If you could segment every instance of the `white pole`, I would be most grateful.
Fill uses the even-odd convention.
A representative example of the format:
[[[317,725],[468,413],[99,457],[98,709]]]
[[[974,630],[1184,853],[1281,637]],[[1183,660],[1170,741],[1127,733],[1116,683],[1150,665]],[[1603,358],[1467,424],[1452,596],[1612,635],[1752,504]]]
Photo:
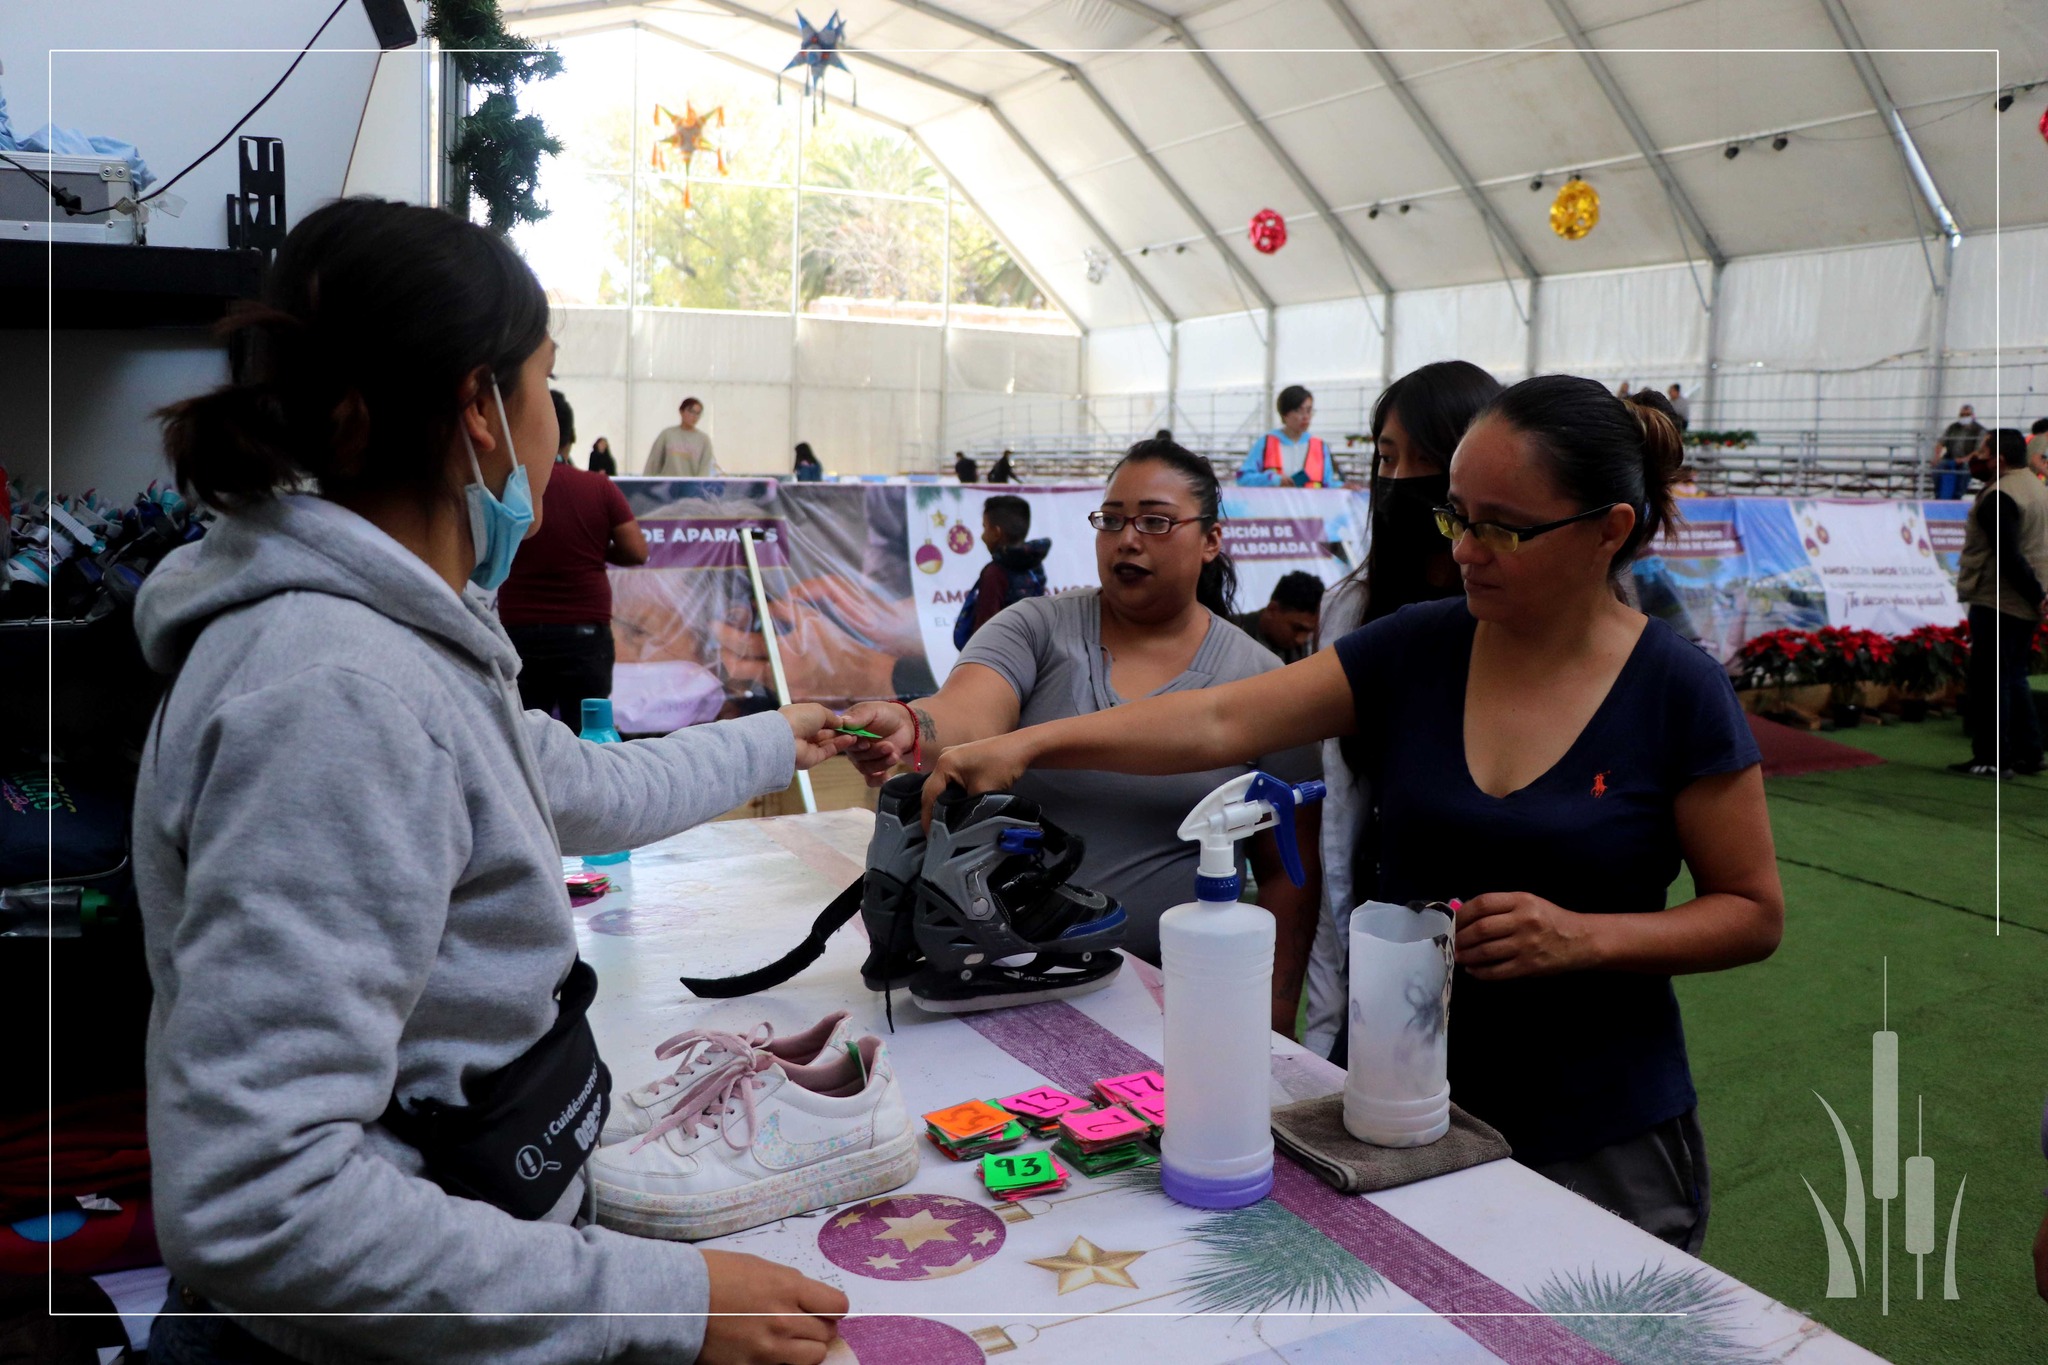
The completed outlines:
[[[759,533],[757,527],[742,528],[741,539],[774,686],[779,705],[791,705],[791,699],[780,655],[779,646],[767,595],[755,548],[755,538]],[[806,814],[817,812],[817,806],[808,771],[799,771],[796,776]]]

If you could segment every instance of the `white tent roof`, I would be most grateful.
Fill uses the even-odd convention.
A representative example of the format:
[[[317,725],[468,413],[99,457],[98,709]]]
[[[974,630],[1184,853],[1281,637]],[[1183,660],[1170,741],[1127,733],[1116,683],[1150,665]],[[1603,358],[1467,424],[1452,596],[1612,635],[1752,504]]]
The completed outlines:
[[[1896,106],[1936,193],[1964,234],[2048,221],[2048,151],[2033,128],[2048,87],[2023,95],[2002,118],[1992,100],[2001,89],[2048,78],[2048,5],[1986,0],[1550,0],[981,0],[843,0],[861,109],[911,129],[1086,328],[1351,296],[1516,278],[1785,252],[1908,238],[1940,228],[1842,34],[1859,36],[1882,94]],[[630,20],[773,72],[794,53],[797,5],[789,0],[690,0],[638,5],[599,0],[507,0],[503,9],[519,30],[542,38]],[[1546,221],[1552,193],[1572,171],[1584,171],[1603,200],[1600,226],[1577,243],[1555,237]],[[1264,257],[1246,239],[1251,215],[1270,206],[1288,219],[1288,246]],[[1121,258],[1100,285],[1086,279],[1089,248]],[[1629,124],[1639,127],[1669,178],[1668,189]],[[1573,26],[1597,55],[1573,52]],[[1604,63],[1617,103],[1592,68]],[[1491,231],[1476,196],[1497,211]]]

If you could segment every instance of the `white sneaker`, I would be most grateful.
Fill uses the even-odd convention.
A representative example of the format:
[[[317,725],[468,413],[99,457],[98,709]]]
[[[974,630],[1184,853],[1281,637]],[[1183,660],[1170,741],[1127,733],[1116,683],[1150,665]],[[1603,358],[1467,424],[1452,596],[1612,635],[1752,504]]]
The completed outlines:
[[[600,1138],[600,1146],[645,1134],[694,1079],[755,1050],[764,1050],[781,1061],[805,1065],[813,1064],[828,1050],[842,1051],[853,1037],[849,1013],[840,1010],[801,1033],[776,1038],[772,1025],[765,1021],[743,1035],[710,1029],[690,1030],[668,1039],[654,1051],[658,1060],[680,1059],[673,1072],[637,1089],[615,1093]]]
[[[634,1235],[690,1241],[716,1237],[831,1205],[879,1195],[909,1182],[920,1167],[916,1136],[882,1041],[870,1036],[809,1066],[783,1062],[762,1050],[731,1060],[693,1081],[679,1102],[637,1141],[602,1147],[589,1160],[598,1223]]]

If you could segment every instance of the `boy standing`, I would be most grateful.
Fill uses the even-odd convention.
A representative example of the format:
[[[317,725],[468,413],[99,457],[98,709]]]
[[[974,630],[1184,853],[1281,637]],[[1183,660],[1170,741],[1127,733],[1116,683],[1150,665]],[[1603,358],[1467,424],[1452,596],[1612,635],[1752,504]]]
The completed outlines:
[[[954,628],[955,648],[963,648],[975,632],[1005,607],[1022,600],[1045,595],[1047,582],[1042,566],[1050,547],[1050,539],[1028,540],[1031,518],[1029,503],[1016,495],[995,495],[984,503],[982,540],[992,558],[964,600]]]

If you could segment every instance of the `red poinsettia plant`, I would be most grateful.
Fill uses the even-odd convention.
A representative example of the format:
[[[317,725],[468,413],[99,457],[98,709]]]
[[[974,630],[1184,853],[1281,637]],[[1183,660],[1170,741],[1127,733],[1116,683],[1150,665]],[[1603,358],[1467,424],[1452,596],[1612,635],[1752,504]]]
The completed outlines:
[[[1811,632],[1786,627],[1752,638],[1739,649],[1735,663],[1734,680],[1736,687],[1744,689],[1772,689],[1781,693],[1785,689],[1815,681],[1813,670],[1816,660]]]
[[[1814,656],[1812,672],[1813,681],[1829,686],[1831,705],[1840,706],[1854,705],[1861,683],[1888,681],[1894,654],[1894,641],[1876,632],[1852,627],[1830,626],[1813,633],[1811,644]]]
[[[1953,626],[1925,625],[1892,640],[1893,652],[1889,681],[1908,697],[1925,699],[1949,686],[1963,683],[1968,653],[1967,628],[1965,624]]]

